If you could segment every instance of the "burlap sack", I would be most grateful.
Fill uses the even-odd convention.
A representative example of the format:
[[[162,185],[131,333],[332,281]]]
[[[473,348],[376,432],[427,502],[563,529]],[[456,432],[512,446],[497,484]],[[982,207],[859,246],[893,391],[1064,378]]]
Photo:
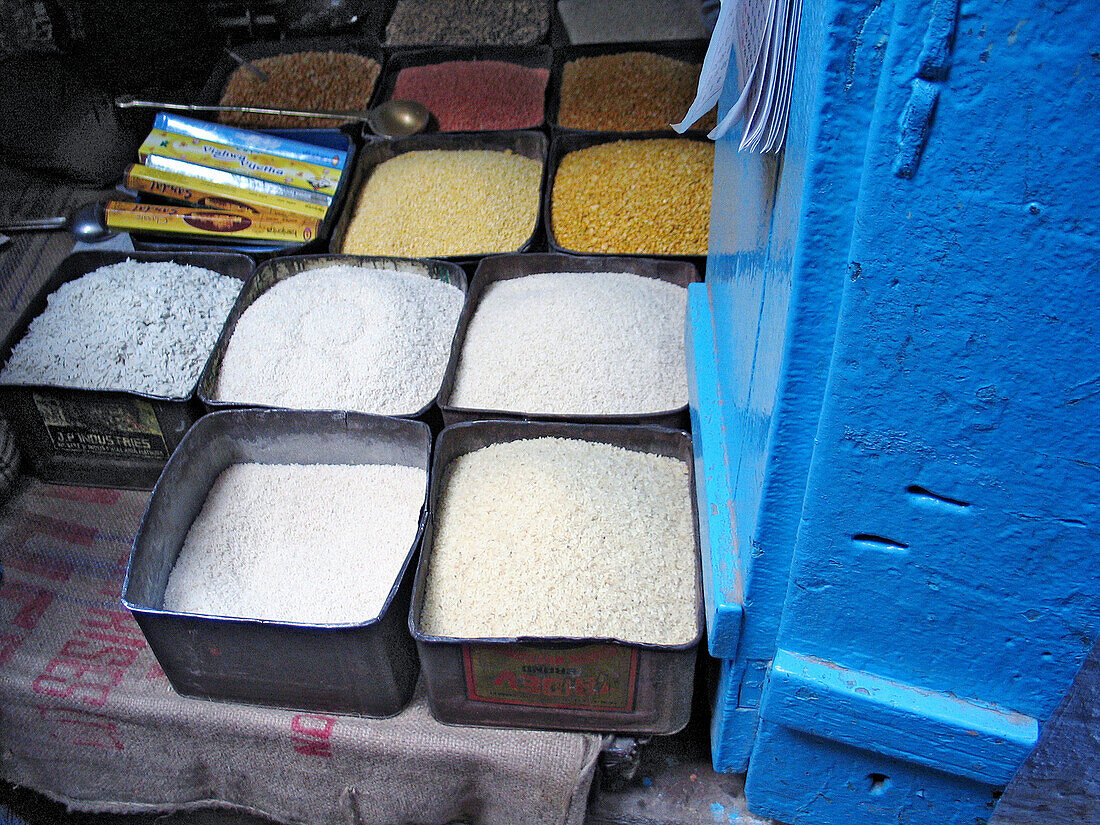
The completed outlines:
[[[185,698],[173,693],[134,620],[118,601],[128,555],[148,493],[52,486],[29,480],[0,514],[0,557],[5,577],[0,588],[0,776],[87,812],[171,811],[204,806],[227,806],[261,814],[287,824],[440,825],[457,820],[488,825],[580,825],[601,739],[590,735],[444,726],[431,719],[421,691],[401,715],[383,720],[277,710]]]

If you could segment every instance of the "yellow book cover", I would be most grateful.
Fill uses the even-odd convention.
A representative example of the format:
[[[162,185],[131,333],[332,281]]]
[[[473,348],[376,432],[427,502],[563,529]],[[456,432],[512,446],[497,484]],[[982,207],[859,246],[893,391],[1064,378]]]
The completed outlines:
[[[184,160],[191,163],[327,195],[334,197],[342,172],[325,166],[242,149],[155,129],[149,133],[139,150],[139,157],[143,162],[150,155]]]
[[[252,191],[133,163],[124,174],[123,185],[136,191],[192,205],[249,213],[288,213],[319,220],[325,217],[327,210],[325,206],[265,193]]]
[[[113,201],[105,203],[105,217],[108,228],[121,231],[195,235],[285,243],[308,242],[317,237],[317,221],[311,225],[304,223],[296,216],[282,217],[271,214],[250,216],[237,213],[191,206],[170,206]]]

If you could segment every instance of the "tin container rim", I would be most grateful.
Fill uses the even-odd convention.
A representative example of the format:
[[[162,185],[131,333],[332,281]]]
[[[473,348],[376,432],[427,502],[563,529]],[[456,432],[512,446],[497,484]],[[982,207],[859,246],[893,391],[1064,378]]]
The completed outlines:
[[[500,130],[481,132],[432,133],[393,140],[377,138],[365,142],[355,161],[355,168],[349,186],[342,215],[332,231],[329,243],[331,249],[340,254],[370,254],[342,252],[347,230],[354,216],[362,190],[375,169],[384,162],[407,152],[441,149],[446,150],[487,150],[512,153],[540,162],[538,196],[533,217],[532,230],[519,248],[507,252],[522,252],[530,250],[538,238],[542,226],[543,194],[546,189],[550,143],[544,132],[536,130]],[[453,262],[467,262],[500,252],[471,251],[453,255],[426,256],[430,259]]]
[[[251,257],[239,251],[159,250],[134,250],[130,251],[85,249],[72,252],[63,259],[35,294],[0,345],[0,364],[6,366],[14,349],[26,335],[31,322],[45,311],[49,297],[61,286],[103,267],[130,260],[141,263],[173,262],[207,269],[241,281],[238,297],[250,280],[255,270],[255,264]],[[202,376],[201,371],[199,377],[186,395],[178,396],[159,395],[142,391],[116,388],[105,389],[35,382],[5,382],[0,385],[0,392],[13,388],[55,390],[96,393],[117,393],[153,401],[186,402],[193,398]],[[248,266],[243,275],[213,269],[213,264],[220,263],[231,271],[237,263]],[[89,268],[82,262],[102,259]],[[211,258],[222,259],[205,264],[201,261]]]
[[[131,552],[123,582],[120,601],[131,612],[157,616],[183,617],[222,624],[227,622],[247,626],[262,626],[333,630],[370,627],[380,622],[387,613],[420,546],[429,516],[430,464],[432,445],[430,427],[420,421],[344,411],[309,411],[282,409],[233,409],[218,411],[202,416],[188,431],[165,465],[144,509],[137,533],[131,545]],[[181,463],[185,462],[185,446],[191,441],[207,437],[207,431],[221,426],[236,423],[251,417],[261,422],[266,418],[299,420],[307,424],[311,418],[327,421],[342,421],[346,424],[349,418],[359,419],[364,423],[378,420],[419,432],[427,438],[425,455],[427,467],[424,496],[419,512],[416,533],[395,578],[377,615],[368,620],[357,622],[315,623],[273,619],[265,619],[168,610],[163,607],[163,591],[160,592],[162,606],[156,607],[139,603],[131,597],[131,581],[139,549],[149,530],[149,523],[167,495],[165,488]],[[208,486],[203,495],[204,501],[209,492]],[[176,552],[176,559],[182,547],[182,543]]]
[[[553,193],[554,185],[562,159],[569,153],[601,144],[619,141],[643,141],[652,140],[693,141],[714,145],[702,132],[689,132],[681,135],[664,131],[616,132],[566,132],[555,129],[546,166],[543,189],[542,216],[548,248],[552,252],[582,256],[612,256],[705,262],[709,253],[709,240],[708,250],[701,253],[648,253],[620,251],[606,253],[571,249],[558,244],[552,221]]]
[[[533,69],[545,69],[548,74],[542,96],[543,114],[540,123],[534,125],[509,129],[439,131],[436,127],[431,134],[480,134],[492,132],[537,131],[547,126],[551,95],[553,52],[549,46],[538,45],[529,47],[517,46],[418,47],[391,53],[388,57],[385,69],[378,85],[378,94],[375,105],[393,99],[393,93],[399,74],[406,69],[437,65],[450,62],[479,62],[496,61]],[[363,123],[363,139],[377,138]]]
[[[659,422],[684,413],[688,408],[688,403],[673,408],[643,413],[585,414],[533,412],[492,408],[464,407],[450,403],[468,329],[489,286],[500,281],[518,279],[529,275],[586,272],[622,271],[686,287],[691,283],[703,282],[698,269],[688,261],[652,257],[580,255],[573,253],[548,252],[544,253],[509,253],[487,256],[480,261],[473,276],[456,332],[455,342],[439,394],[438,403],[444,414],[475,415],[485,419],[516,419],[534,421],[585,423],[614,425],[630,422],[643,422],[662,427]],[[511,262],[536,266],[535,271],[511,273],[506,270]]]
[[[410,633],[416,641],[431,644],[475,644],[498,645],[512,644],[574,646],[581,644],[610,644],[655,651],[686,651],[699,645],[705,632],[705,622],[697,504],[694,489],[694,465],[690,433],[684,430],[648,425],[581,424],[569,422],[498,420],[483,420],[448,425],[436,437],[433,449],[428,500],[429,519],[423,537],[414,581],[408,621]],[[445,636],[427,633],[420,628],[420,615],[423,605],[432,551],[435,515],[438,511],[438,499],[442,495],[446,468],[455,459],[474,450],[464,450],[452,457],[446,456],[449,439],[471,430],[486,430],[486,445],[545,437],[576,439],[622,446],[606,439],[610,436],[628,435],[640,441],[643,436],[679,442],[679,457],[687,465],[692,522],[695,571],[695,632],[692,640],[679,644],[636,642],[605,636],[549,636],[471,637]],[[507,437],[491,437],[494,432]]]
[[[463,293],[463,310],[468,296],[468,282],[465,272],[457,263],[439,259],[378,256],[337,253],[318,253],[310,255],[282,256],[265,261],[257,266],[246,288],[241,291],[206,362],[196,388],[197,398],[208,411],[249,408],[278,410],[287,409],[303,409],[243,401],[224,401],[212,397],[226,348],[242,315],[262,295],[271,289],[275,284],[306,272],[341,264],[371,268],[383,268],[383,264],[392,264],[393,271],[422,276],[441,281],[457,288]],[[260,284],[267,271],[279,267],[297,270],[261,289]],[[439,392],[438,388],[428,402],[417,411],[392,417],[414,419],[425,415],[438,400]],[[449,344],[452,354],[456,343],[457,322]],[[373,415],[367,411],[347,410],[364,415]],[[445,274],[449,277],[437,277],[432,273]],[[445,371],[440,380],[440,387],[446,376]],[[342,412],[330,408],[329,412]]]

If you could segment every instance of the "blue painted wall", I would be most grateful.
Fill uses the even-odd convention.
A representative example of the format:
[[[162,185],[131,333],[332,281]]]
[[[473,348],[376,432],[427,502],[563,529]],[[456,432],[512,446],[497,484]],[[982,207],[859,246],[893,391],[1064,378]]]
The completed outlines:
[[[779,162],[738,155],[729,141],[719,144],[707,293],[713,320],[733,503],[733,545],[745,582],[740,645],[727,659],[716,708],[715,765],[739,770],[757,728],[755,709],[768,698],[759,672],[780,648],[876,677],[1045,720],[1063,694],[1100,629],[1097,511],[1100,499],[1100,359],[1095,326],[1100,303],[1097,179],[1100,168],[1100,32],[1092,3],[806,0],[788,145]],[[856,759],[851,753],[825,748],[828,759]],[[792,738],[769,730],[772,745]],[[947,782],[943,799],[959,793]]]
[[[834,337],[841,290],[846,277],[854,211],[888,22],[879,0],[849,0],[835,3],[805,2],[787,147],[781,158],[737,153],[738,133],[718,141],[706,288],[716,333],[722,414],[725,419],[728,469],[733,496],[733,544],[715,555],[735,555],[745,583],[745,609],[738,648],[710,651],[725,661],[717,700],[726,710],[716,714],[712,745],[718,770],[744,770],[753,738],[761,669],[773,655]],[[737,94],[731,77],[720,108],[728,107]]]

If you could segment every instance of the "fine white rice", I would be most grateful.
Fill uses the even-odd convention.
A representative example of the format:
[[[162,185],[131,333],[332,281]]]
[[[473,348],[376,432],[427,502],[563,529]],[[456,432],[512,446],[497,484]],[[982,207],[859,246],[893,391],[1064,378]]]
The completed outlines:
[[[426,472],[420,468],[391,465],[268,465],[250,463],[231,465],[217,478],[189,531],[165,589],[164,608],[169,611],[319,624],[360,623],[377,618],[415,538],[426,489]]]
[[[84,389],[140,392],[163,397],[178,398],[190,395],[242,286],[241,280],[198,267],[168,262],[140,262],[128,259],[93,271],[64,284],[48,297],[46,309],[32,321],[0,375],[0,384],[24,383]]]
[[[214,395],[218,400],[303,409],[344,409],[384,415],[415,415],[433,400],[442,382],[464,297],[462,290],[444,282],[414,273],[340,265],[303,272],[278,283],[258,297],[239,318],[221,362]]]
[[[614,638],[631,643],[688,644],[696,637],[696,554],[687,465],[679,460],[581,440],[538,438],[495,444],[464,455],[449,464],[435,523],[421,624],[425,633],[460,638],[535,636]]]
[[[468,325],[449,403],[457,407],[564,415],[644,414],[673,410],[688,403],[684,341],[687,289],[669,282],[622,272],[540,273],[492,283],[484,293]]]

